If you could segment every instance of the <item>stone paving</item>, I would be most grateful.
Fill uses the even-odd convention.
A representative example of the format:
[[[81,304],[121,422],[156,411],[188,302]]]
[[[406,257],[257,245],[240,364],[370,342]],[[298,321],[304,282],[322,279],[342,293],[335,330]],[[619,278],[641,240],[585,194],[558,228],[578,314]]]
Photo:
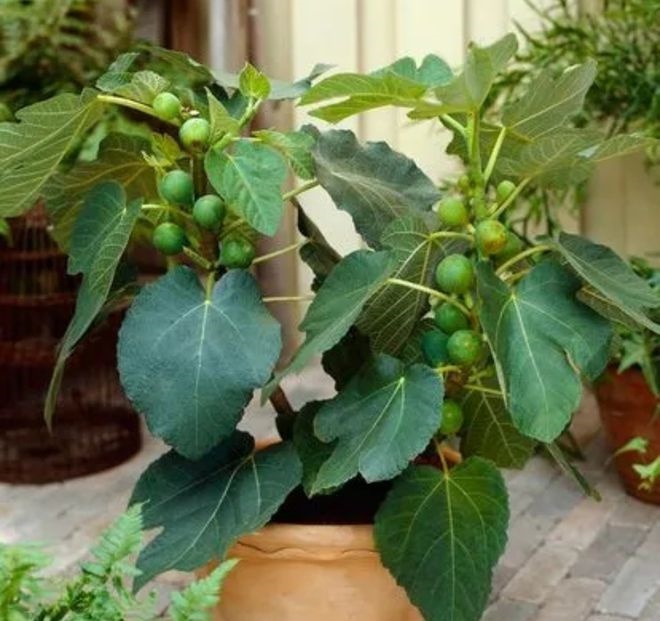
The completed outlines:
[[[511,520],[509,544],[495,572],[491,603],[482,621],[660,621],[660,508],[642,503],[625,495],[608,460],[609,454],[600,434],[586,448],[587,460],[583,468],[604,498],[600,503],[583,497],[579,489],[543,457],[534,457],[523,471],[506,473],[511,498]],[[108,472],[59,484],[37,487],[0,485],[0,541],[38,541],[47,544],[55,559],[54,571],[69,571],[77,565],[100,532],[124,507],[132,486],[142,469],[165,449],[161,444],[148,439],[142,452],[129,462]],[[295,406],[312,397],[321,398],[332,393],[316,374],[290,380],[289,391]],[[249,410],[245,425],[258,436],[264,437],[273,434],[272,418],[255,407]],[[174,572],[160,577],[156,585],[163,608],[171,590],[180,587],[189,577]]]

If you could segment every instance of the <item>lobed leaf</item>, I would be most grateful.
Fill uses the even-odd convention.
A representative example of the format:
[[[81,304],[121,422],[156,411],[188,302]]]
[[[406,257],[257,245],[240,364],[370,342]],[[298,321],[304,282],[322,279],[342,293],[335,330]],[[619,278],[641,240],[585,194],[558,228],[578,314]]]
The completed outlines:
[[[426,621],[479,621],[488,600],[493,569],[505,546],[509,515],[507,493],[501,474],[490,462],[477,457],[472,457],[445,473],[430,466],[410,467],[395,483],[376,516],[374,535],[383,562],[422,613]]]
[[[518,430],[527,436],[550,443],[563,431],[579,403],[582,392],[581,373],[591,380],[597,377],[607,364],[612,331],[609,323],[575,298],[580,282],[556,262],[548,260],[536,265],[514,290],[497,277],[489,264],[482,263],[477,266],[478,290],[482,306],[480,318],[494,358],[507,407]]]
[[[161,532],[147,545],[138,558],[137,566],[143,573],[136,579],[135,588],[138,589],[158,574],[171,569],[193,571],[213,560],[222,560],[231,546],[241,535],[253,532],[264,526],[294,488],[300,483],[301,465],[291,443],[282,443],[254,453],[254,442],[248,434],[236,431],[198,461],[189,461],[172,450],[151,464],[139,479],[129,504],[142,503],[145,529],[161,527]]]
[[[315,175],[311,150],[315,143],[315,138],[311,134],[304,131],[294,131],[283,133],[272,130],[258,130],[252,133],[265,144],[277,150],[285,157],[295,174],[302,179],[313,179]]]
[[[382,354],[376,357],[355,375],[337,396],[321,406],[314,419],[314,431],[317,438],[326,444],[334,442],[331,455],[320,467],[311,489],[312,493],[323,492],[341,485],[359,474],[369,483],[393,478],[407,467],[410,461],[424,450],[439,427],[443,390],[442,379],[432,368],[419,364],[407,367],[397,359]]]

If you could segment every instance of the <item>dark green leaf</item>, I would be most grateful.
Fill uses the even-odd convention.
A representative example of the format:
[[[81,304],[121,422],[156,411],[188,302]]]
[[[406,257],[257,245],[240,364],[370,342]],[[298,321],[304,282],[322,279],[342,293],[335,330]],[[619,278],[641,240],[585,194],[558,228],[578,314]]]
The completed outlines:
[[[48,423],[52,419],[66,362],[73,349],[89,328],[103,307],[112,286],[116,270],[141,210],[141,199],[126,203],[126,195],[121,185],[115,182],[105,182],[97,186],[87,195],[80,215],[73,230],[69,263],[69,272],[73,274],[83,273],[83,280],[78,293],[75,312],[60,345],[43,412]]]
[[[341,255],[333,248],[330,245],[320,230],[306,214],[301,205],[297,205],[297,217],[298,229],[302,236],[307,237],[307,242],[301,247],[300,252],[301,259],[308,265],[313,272],[315,276],[314,288],[317,289],[334,268],[342,259]]]
[[[78,142],[82,135],[100,119],[104,105],[97,101],[96,93],[88,89],[81,95],[63,94],[25,108],[15,113],[19,123],[0,123],[0,217],[19,215],[31,208],[39,197],[43,186],[56,171],[61,161]]]
[[[162,527],[162,531],[140,554],[137,565],[143,573],[137,577],[135,587],[139,588],[158,574],[171,569],[194,571],[210,561],[223,559],[230,547],[240,536],[257,530],[265,525],[292,490],[300,483],[301,466],[293,446],[289,442],[275,445],[253,454],[253,439],[245,433],[236,432],[200,460],[190,462],[172,450],[150,465],[138,481],[130,503],[144,503],[144,524],[146,529]]]
[[[317,176],[320,183],[328,192],[337,206],[351,215],[358,231],[372,247],[378,247],[383,231],[394,220],[400,217],[427,211],[442,196],[431,180],[408,158],[394,151],[385,142],[369,143],[365,146],[360,145],[352,132],[345,130],[333,130],[321,134],[313,151]]]
[[[209,150],[205,159],[205,170],[212,185],[228,204],[229,208],[242,217],[255,229],[263,234],[271,236],[275,234],[282,218],[283,208],[281,189],[286,177],[286,165],[279,153],[266,146],[246,140],[240,140],[235,145],[232,152]]]
[[[509,34],[487,47],[480,47],[472,43],[463,70],[448,84],[440,86],[435,91],[446,112],[465,111],[476,111],[482,106],[498,73],[500,73],[517,50],[518,45],[515,35]]]
[[[43,190],[48,211],[54,226],[52,232],[53,236],[61,247],[67,251],[70,246],[70,239],[74,225],[81,212],[85,196],[94,186],[103,181],[117,181],[123,186],[129,200],[136,198],[153,199],[158,196],[154,171],[144,159],[143,152],[150,152],[149,142],[141,138],[122,134],[111,134],[101,142],[98,158],[94,161],[78,163],[68,171],[56,174],[46,184]]]
[[[505,107],[502,116],[502,123],[511,132],[529,139],[535,139],[562,125],[568,117],[575,115],[581,110],[586,93],[596,77],[596,64],[592,59],[583,64],[574,66],[568,69],[558,78],[554,80],[554,72],[550,69],[546,69],[531,83],[523,96],[517,101]]]
[[[332,455],[333,445],[321,442],[314,433],[314,419],[319,409],[324,405],[324,401],[314,401],[306,404],[296,416],[294,425],[293,440],[298,455],[302,463],[302,483],[305,493],[311,497],[313,493],[313,484],[323,463]]]
[[[271,90],[270,83],[267,77],[249,63],[246,63],[243,69],[239,75],[239,89],[242,94],[247,97],[262,100],[267,98]]]
[[[346,334],[355,321],[367,300],[380,288],[394,268],[391,255],[386,252],[373,252],[359,249],[343,259],[332,271],[320,288],[299,328],[306,333],[306,340],[296,353],[288,366],[277,374],[264,393],[265,397],[284,376],[292,372],[299,372],[315,356],[331,348]]]
[[[341,390],[356,374],[371,356],[372,352],[369,345],[369,340],[357,328],[351,328],[338,343],[324,353],[322,357],[322,365],[325,372],[335,380],[335,387],[337,391]]]
[[[439,427],[443,390],[442,379],[432,368],[419,364],[407,368],[398,360],[385,355],[379,355],[359,372],[336,397],[324,404],[314,418],[315,436],[325,443],[336,442],[331,455],[320,468],[312,487],[312,493],[323,492],[342,484],[359,474],[368,482],[372,482],[391,479],[405,469],[411,460],[424,450]]]
[[[590,379],[597,377],[608,362],[611,333],[610,324],[574,297],[581,283],[556,262],[548,260],[536,265],[514,290],[496,276],[489,264],[481,262],[477,269],[478,290],[482,306],[480,318],[496,363],[508,410],[518,430],[528,436],[546,442],[552,441],[563,431],[579,403],[582,393],[581,372]]]
[[[195,272],[185,267],[178,267],[142,290],[131,307],[120,332],[118,351],[118,366],[124,390],[138,411],[144,414],[152,434],[162,438],[184,456],[194,460],[205,454],[220,440],[231,434],[254,390],[266,382],[280,354],[281,344],[280,326],[263,304],[258,286],[250,274],[241,270],[231,270],[216,283],[208,297]]]
[[[375,539],[384,564],[406,590],[410,599],[421,611],[427,621],[479,621],[488,600],[493,569],[505,546],[509,514],[506,488],[500,473],[489,461],[473,457],[445,473],[429,466],[411,468],[399,478],[375,517]]]
[[[396,355],[405,344],[418,321],[428,308],[428,294],[394,284],[388,284],[377,292],[368,302],[357,324],[358,328],[369,337],[373,351]],[[419,285],[428,286],[433,285],[434,273],[437,264],[444,254],[441,240],[432,238],[430,229],[420,216],[409,216],[394,221],[386,228],[381,239],[382,247],[390,249],[398,265],[393,276]]]
[[[437,326],[432,318],[428,317],[421,320],[415,324],[411,333],[400,353],[399,357],[404,363],[409,364],[420,362],[425,362],[425,358],[422,349],[422,337],[427,331],[437,330]]]
[[[583,280],[608,300],[622,313],[637,323],[660,335],[660,326],[648,316],[648,310],[660,307],[660,298],[657,292],[652,289],[647,282],[634,273],[631,267],[611,250],[605,246],[593,243],[583,237],[562,232],[554,246]]]
[[[315,175],[313,158],[312,160],[311,150],[315,142],[315,138],[309,133],[302,131],[295,131],[283,133],[272,130],[257,130],[253,135],[258,138],[265,144],[279,151],[286,159],[297,176],[303,179],[312,179]]]
[[[404,57],[387,66],[375,71],[369,76],[382,77],[388,74],[395,74],[411,81],[416,82],[430,88],[436,87],[449,82],[453,76],[450,68],[444,60],[433,54],[429,54],[423,60],[418,68],[413,57]]]
[[[533,453],[536,442],[518,432],[505,406],[503,397],[496,394],[466,389],[464,393],[461,402],[465,420],[461,449],[462,454],[466,457],[476,456],[488,459],[501,468],[522,468]],[[482,383],[486,389],[499,389],[498,381],[493,380]]]

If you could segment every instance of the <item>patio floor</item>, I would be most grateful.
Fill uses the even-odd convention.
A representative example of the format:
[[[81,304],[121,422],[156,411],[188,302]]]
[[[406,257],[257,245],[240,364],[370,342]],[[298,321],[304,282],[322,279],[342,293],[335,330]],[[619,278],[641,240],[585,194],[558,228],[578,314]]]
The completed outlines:
[[[599,433],[586,447],[587,461],[582,468],[604,497],[601,503],[583,497],[579,489],[543,457],[534,457],[523,471],[507,473],[512,517],[508,547],[495,572],[492,601],[483,621],[660,621],[660,508],[644,504],[625,495],[608,460],[608,451]],[[69,571],[79,562],[98,535],[124,508],[134,482],[145,466],[163,452],[163,445],[153,440],[146,440],[144,448],[134,459],[108,472],[63,483],[37,487],[0,485],[0,540],[5,542],[36,541],[46,544],[55,559],[54,571]],[[290,380],[288,391],[295,406],[313,397],[318,398],[332,392],[318,373],[314,373]],[[249,409],[245,426],[261,438],[273,434],[272,416],[255,406]],[[184,584],[188,576],[174,572],[160,577],[156,583],[160,605],[165,607],[170,591]],[[580,417],[582,437],[590,435],[594,430],[595,404],[587,398]]]

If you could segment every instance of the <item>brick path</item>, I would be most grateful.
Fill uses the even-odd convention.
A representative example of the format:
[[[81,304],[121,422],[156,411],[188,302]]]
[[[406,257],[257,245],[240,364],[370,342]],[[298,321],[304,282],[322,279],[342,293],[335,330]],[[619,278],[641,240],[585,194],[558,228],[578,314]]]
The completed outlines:
[[[604,498],[600,503],[582,497],[580,491],[545,459],[536,456],[523,471],[507,473],[512,515],[509,545],[495,572],[492,602],[483,619],[491,621],[660,621],[660,508],[638,502],[624,494],[611,467],[607,467],[608,451],[600,435],[587,448],[587,463],[583,467]],[[47,543],[56,562],[53,570],[71,570],[83,557],[90,545],[109,522],[122,510],[136,478],[146,465],[164,450],[159,443],[149,440],[141,454],[129,462],[109,472],[60,484],[37,487],[0,485],[0,540],[10,542],[31,540]],[[289,391],[295,406],[314,396],[318,398],[331,393],[317,374],[292,380]],[[273,435],[272,418],[252,409],[246,420],[250,430],[261,436]],[[163,607],[170,591],[184,583],[187,578],[184,574],[171,573],[160,577],[156,585]]]

